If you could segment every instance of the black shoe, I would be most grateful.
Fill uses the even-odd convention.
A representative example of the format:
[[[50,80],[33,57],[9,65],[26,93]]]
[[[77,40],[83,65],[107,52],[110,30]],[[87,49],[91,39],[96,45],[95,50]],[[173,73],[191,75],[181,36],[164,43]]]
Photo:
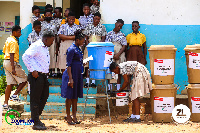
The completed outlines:
[[[141,119],[133,118],[132,118],[127,122],[138,123],[136,122],[141,122]]]
[[[92,84],[91,82],[90,87],[96,88],[96,86],[93,82]]]
[[[51,74],[50,72],[49,77],[53,77],[52,72]]]
[[[71,122],[68,121],[66,115],[64,118],[66,122],[70,125],[75,125],[77,123]],[[72,120],[73,122],[73,119]]]
[[[62,74],[60,73],[58,73],[57,76],[58,78],[62,78]]]
[[[44,128],[45,126],[45,124],[43,122],[39,121],[39,125],[43,126]]]
[[[124,122],[128,122],[133,119],[136,119],[134,118],[129,117],[126,119],[122,121]]]
[[[57,73],[54,73],[53,72],[52,77],[57,77]]]
[[[87,82],[84,86],[84,88],[88,88],[88,84]]]
[[[82,122],[78,121],[75,121],[73,118],[72,121],[76,124],[80,124]]]
[[[34,130],[45,130],[48,129],[44,126],[39,125],[41,124],[34,124],[32,128]]]

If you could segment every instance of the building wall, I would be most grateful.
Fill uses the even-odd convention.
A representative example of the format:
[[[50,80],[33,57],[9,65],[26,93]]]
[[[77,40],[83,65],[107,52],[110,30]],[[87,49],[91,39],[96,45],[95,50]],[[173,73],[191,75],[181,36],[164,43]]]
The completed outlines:
[[[0,22],[14,22],[15,24],[15,16],[20,16],[20,3],[18,2],[1,2],[0,0]],[[11,35],[11,33],[0,32],[0,50],[2,50],[5,42],[7,38],[7,37]]]
[[[183,48],[184,49],[186,45],[191,45],[196,43],[200,43],[200,31],[199,33],[200,27],[200,0],[194,0],[193,1],[187,0],[167,0],[169,1],[161,0],[153,0],[149,1],[143,0],[124,0],[123,2],[120,0],[115,0],[115,3],[111,0],[101,0],[100,3],[101,9],[100,9],[102,16],[103,21],[107,29],[107,31],[111,31],[114,27],[114,23],[115,23],[117,19],[121,18],[125,21],[125,25],[123,27],[122,31],[127,35],[132,32],[131,22],[135,20],[139,21],[141,26],[140,31],[146,35],[147,41],[147,45],[148,49],[151,45],[174,45],[177,49],[175,63],[175,84],[180,85],[180,88],[177,93],[180,94],[181,90],[183,90],[188,83],[186,61]],[[147,62],[148,62],[146,66],[150,72],[150,68],[149,51],[147,57]]]
[[[63,13],[66,11],[65,10],[66,8],[70,8],[70,0],[63,0]],[[63,18],[64,16],[64,14],[63,14]]]

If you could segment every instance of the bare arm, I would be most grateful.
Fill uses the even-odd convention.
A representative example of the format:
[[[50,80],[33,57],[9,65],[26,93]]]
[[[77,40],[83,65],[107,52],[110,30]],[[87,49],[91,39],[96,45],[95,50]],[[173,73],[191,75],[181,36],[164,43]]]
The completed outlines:
[[[69,77],[69,81],[68,86],[71,86],[69,87],[73,88],[73,82],[71,70],[71,66],[70,65],[67,69],[67,72]]]
[[[129,83],[128,79],[128,75],[126,74],[124,75],[123,76],[124,81],[122,87],[118,90],[119,92],[123,90],[127,87]]]
[[[144,56],[146,60],[147,50],[146,41],[145,43],[144,41],[143,46]]]
[[[16,73],[14,63],[14,53],[10,53],[10,60],[12,68],[12,74],[15,75],[16,75]]]
[[[102,36],[102,38],[100,42],[105,42],[106,36]]]
[[[126,47],[126,45],[123,45],[119,52],[116,54],[119,56],[125,51]]]
[[[75,40],[75,36],[68,36],[61,34],[59,34],[59,38],[62,40]]]

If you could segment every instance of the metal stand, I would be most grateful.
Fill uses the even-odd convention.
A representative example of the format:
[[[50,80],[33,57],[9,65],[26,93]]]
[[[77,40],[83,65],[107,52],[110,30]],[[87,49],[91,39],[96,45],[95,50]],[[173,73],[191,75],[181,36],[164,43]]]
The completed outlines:
[[[108,109],[110,121],[111,124],[110,108],[109,105],[109,99],[110,99],[107,92],[107,87],[106,82],[108,78],[108,75],[106,73],[107,70],[105,69],[97,70],[93,69],[89,69],[88,72],[90,77],[90,71],[104,71],[105,73],[105,79],[95,79],[91,78],[91,80],[104,80],[105,81],[106,91],[106,97],[104,96],[100,97],[96,96],[97,97],[88,97],[88,95],[89,85],[88,85],[86,98],[85,99],[85,104],[83,114],[83,119],[84,121],[84,117],[86,105],[87,99],[93,99],[106,98],[107,99]]]

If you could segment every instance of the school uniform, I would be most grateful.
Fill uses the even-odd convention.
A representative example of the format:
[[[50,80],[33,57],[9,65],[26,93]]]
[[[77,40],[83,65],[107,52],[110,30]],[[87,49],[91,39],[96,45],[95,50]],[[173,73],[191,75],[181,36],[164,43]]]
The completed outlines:
[[[137,36],[135,33],[129,33],[131,34],[127,35],[126,40],[127,38],[127,43],[128,43],[130,47],[128,51],[127,52],[127,61],[137,61],[144,65],[145,65],[146,62],[142,49],[143,42],[144,43],[146,42],[146,38],[145,35],[139,32],[138,34],[137,32]]]
[[[33,14],[31,18],[31,24],[35,23],[33,22],[37,20],[39,20],[37,19],[41,17],[37,17]]]
[[[66,18],[62,20],[61,25],[64,24],[68,23],[67,22],[67,18]],[[75,22],[73,22],[77,25],[79,25],[79,20],[75,18]]]
[[[27,81],[27,76],[25,72],[22,68],[20,64],[19,63],[19,47],[17,39],[13,36],[9,36],[11,37],[8,37],[3,48],[4,58],[3,67],[5,71],[6,77],[7,86],[8,85],[13,85],[22,83]],[[14,53],[14,65],[16,73],[16,75],[13,75],[12,72],[12,66],[10,60],[10,53]]]
[[[116,54],[121,50],[122,46],[127,45],[127,41],[125,36],[124,33],[123,33],[120,31],[116,34],[113,30],[109,32],[108,33],[106,37],[106,41],[105,39],[106,42],[111,42],[115,45],[114,48],[114,54]],[[124,52],[120,55],[119,60],[114,61],[118,64],[126,61],[125,52]]]
[[[28,39],[29,45],[35,42],[40,39],[42,39],[42,32],[39,33],[39,36],[35,31],[34,29],[29,35],[27,39]]]
[[[90,8],[92,14],[96,14],[94,13],[99,12],[99,9],[100,7],[93,4]]]
[[[74,41],[75,40],[64,40],[66,41],[61,41],[58,55],[58,61],[59,59],[58,68],[61,69],[66,69],[66,57],[67,57],[66,53],[67,49],[71,46]],[[80,29],[78,25],[75,24],[70,27],[68,24],[68,23],[62,25],[61,26],[58,32],[58,35],[61,34],[68,36],[74,36],[74,32],[79,29]]]
[[[57,28],[59,28],[61,24],[62,20],[63,19],[58,18],[54,18],[56,19],[52,20],[54,24],[56,27]]]
[[[80,26],[82,30],[86,30],[85,29],[88,25],[93,23],[93,17],[94,17],[91,13],[89,16],[85,16],[84,14],[84,16],[80,16],[79,21]]]
[[[38,122],[39,120],[39,116],[41,115],[47,101],[49,94],[49,83],[47,77],[48,72],[49,74],[50,57],[48,49],[48,47],[44,45],[44,44],[40,38],[39,40],[32,44],[25,52],[22,57],[23,61],[27,68],[30,73],[28,76],[28,80],[30,84],[30,90],[31,88],[30,96],[30,100],[31,118],[35,121],[33,122]],[[37,71],[39,75],[39,77],[38,78],[34,78],[32,75],[33,70],[34,71]]]
[[[84,32],[84,34],[88,36],[89,38],[89,40],[87,41],[92,42],[99,42],[101,41],[101,37],[104,36],[106,36],[107,32],[105,26],[99,23],[96,27],[92,24],[89,24],[86,28]],[[84,51],[84,54],[83,59],[86,59],[88,56],[87,46]],[[85,67],[89,67],[88,63]]]
[[[55,35],[57,33],[57,29],[55,24],[54,21],[55,20],[51,20],[49,24],[47,21],[45,21],[41,22],[41,32],[44,33],[46,31],[52,31]],[[56,50],[55,39],[52,45],[51,45],[49,49],[50,57],[50,64],[49,68],[52,69],[56,68],[57,67],[56,64],[56,56],[55,52]]]
[[[125,75],[125,74],[129,75],[133,75],[131,91],[130,96],[131,100],[135,100],[137,98],[145,95],[150,92],[151,89],[152,91],[152,86],[150,74],[146,67],[140,63],[136,61],[128,61],[126,62],[120,63],[119,66],[120,70],[120,74]]]

